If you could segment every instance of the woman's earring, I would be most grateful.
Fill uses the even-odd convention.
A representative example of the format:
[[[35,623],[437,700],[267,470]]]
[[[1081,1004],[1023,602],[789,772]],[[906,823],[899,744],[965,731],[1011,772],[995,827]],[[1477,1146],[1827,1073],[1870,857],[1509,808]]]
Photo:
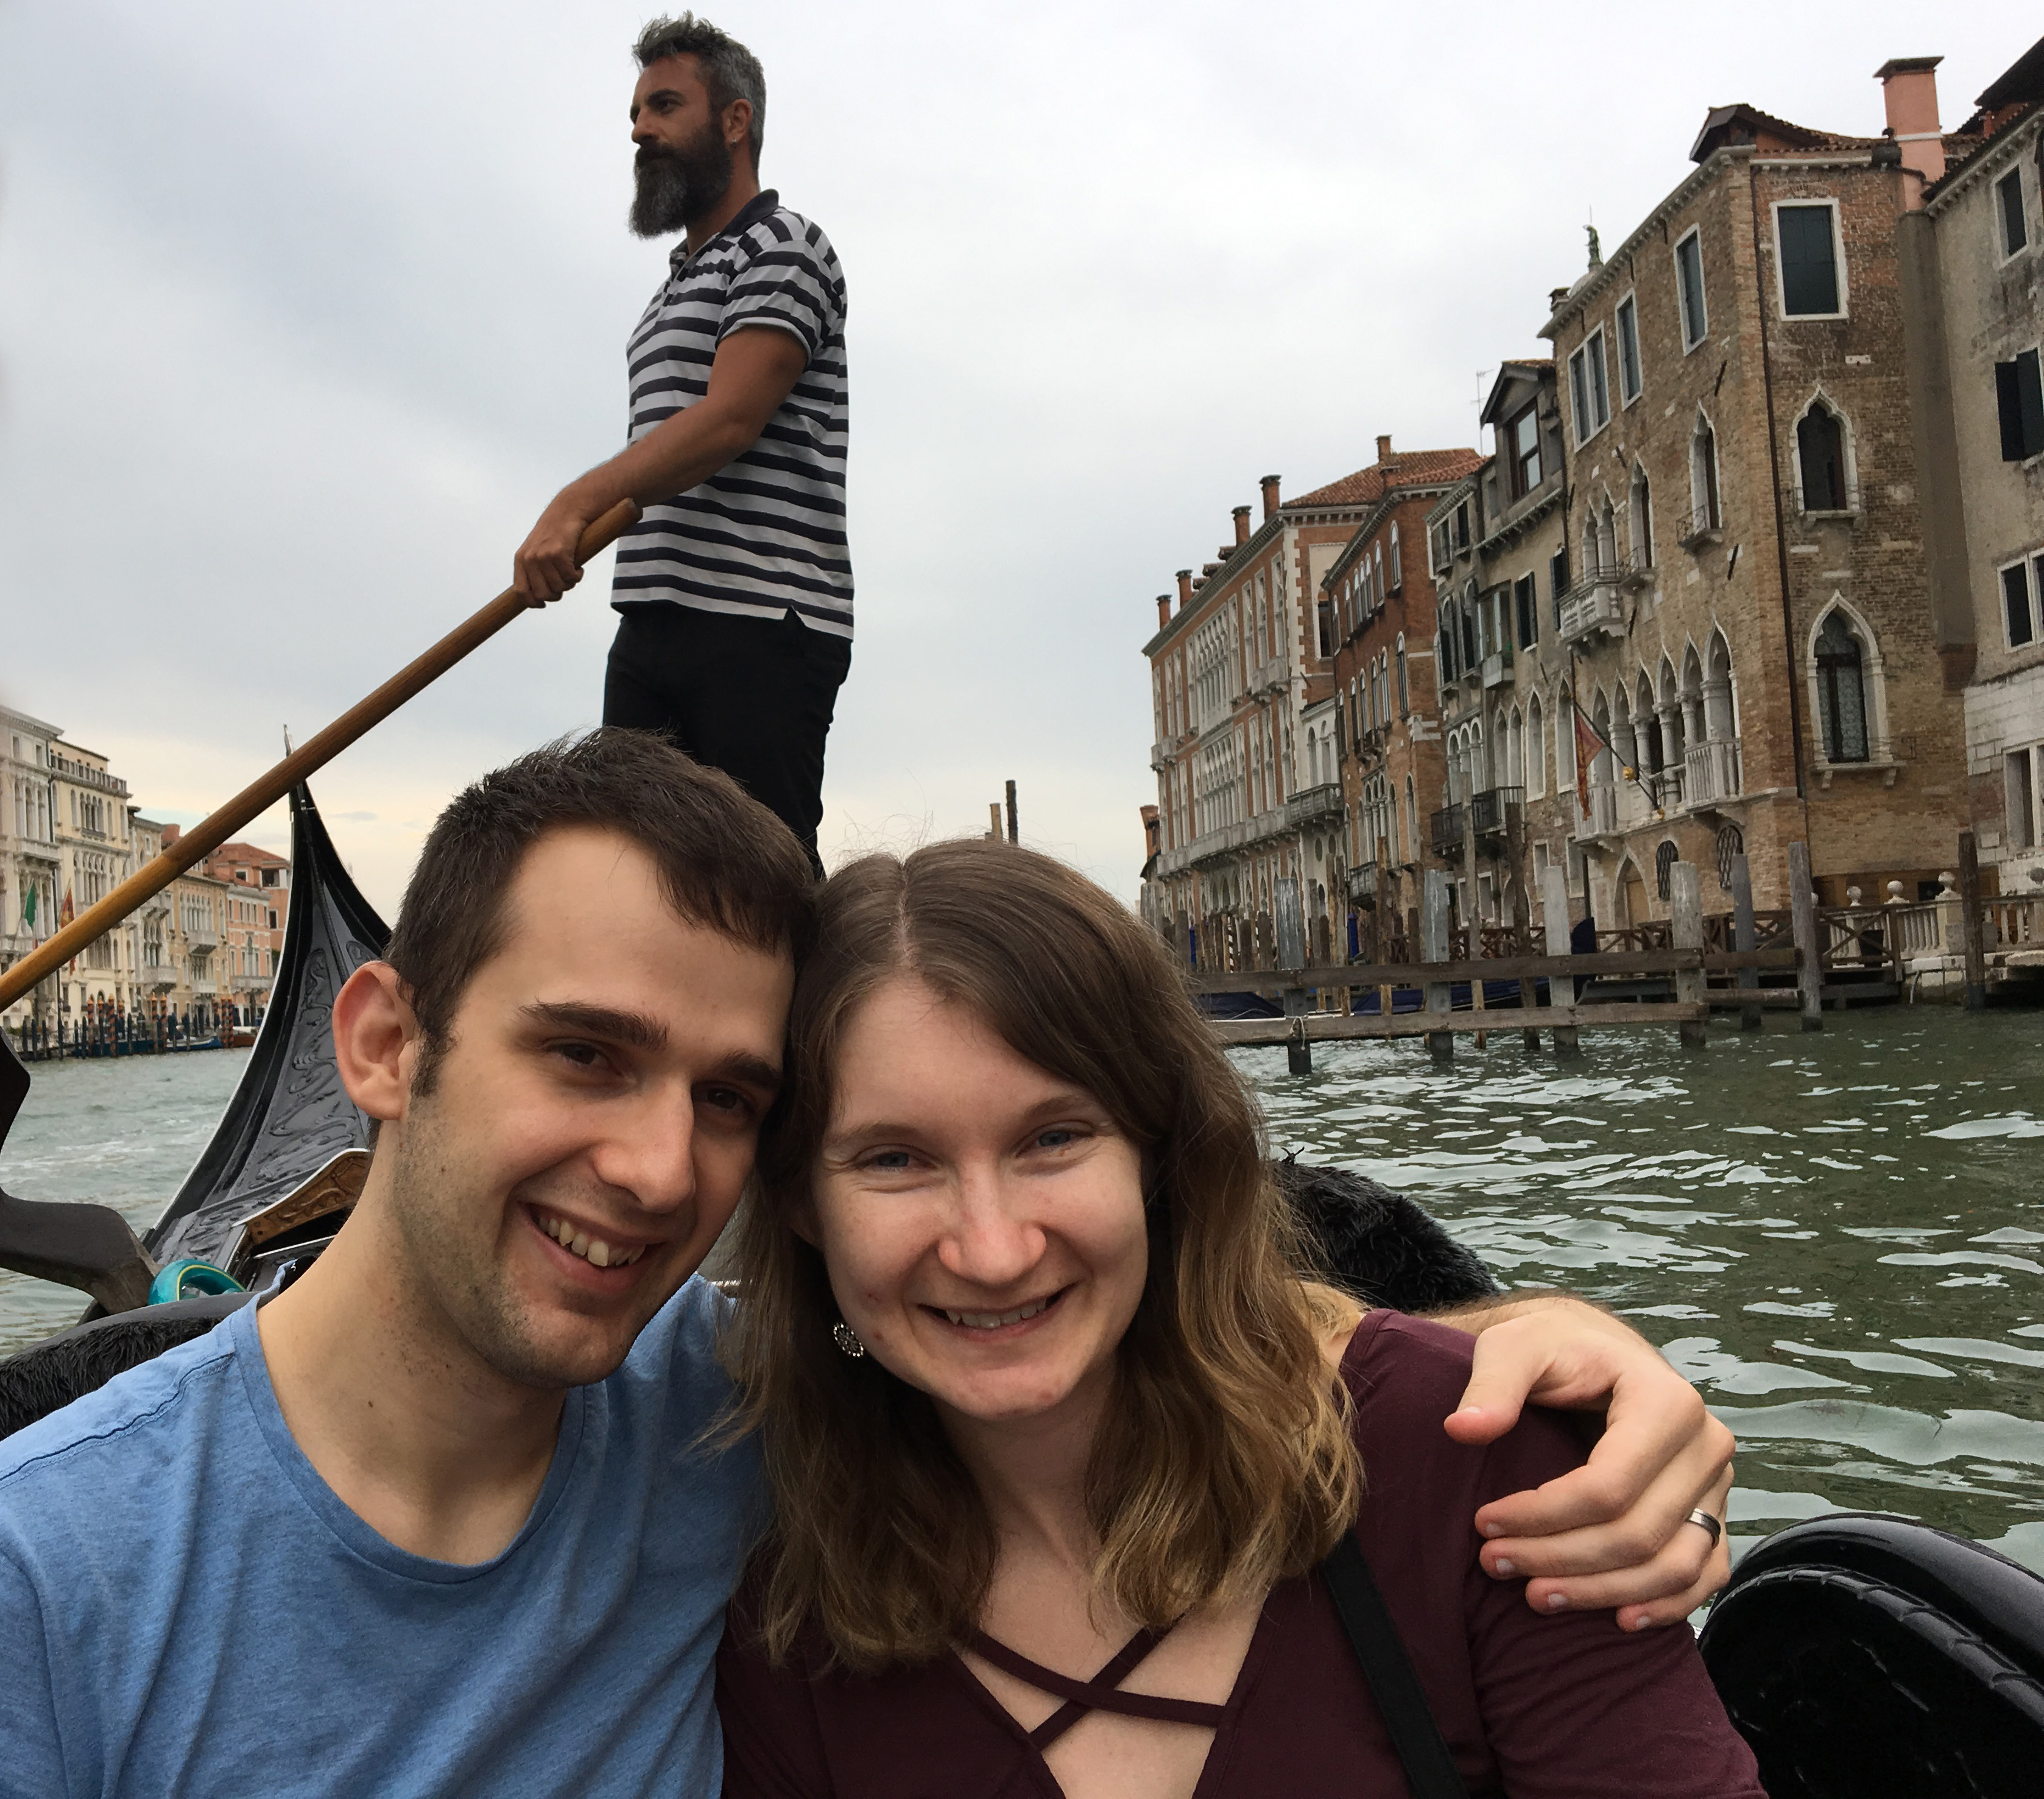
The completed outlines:
[[[837,1347],[847,1356],[855,1359],[863,1358],[867,1351],[861,1340],[847,1324],[840,1320],[832,1326],[832,1336]]]

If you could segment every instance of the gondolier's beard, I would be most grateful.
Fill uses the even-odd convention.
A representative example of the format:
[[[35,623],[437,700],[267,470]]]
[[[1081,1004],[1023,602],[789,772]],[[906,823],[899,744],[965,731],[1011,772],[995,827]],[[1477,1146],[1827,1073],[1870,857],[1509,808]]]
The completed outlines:
[[[638,236],[651,238],[679,232],[717,204],[729,187],[734,168],[732,150],[713,126],[705,129],[691,144],[677,149],[650,144],[640,147],[635,163],[636,190],[629,215],[630,229]]]

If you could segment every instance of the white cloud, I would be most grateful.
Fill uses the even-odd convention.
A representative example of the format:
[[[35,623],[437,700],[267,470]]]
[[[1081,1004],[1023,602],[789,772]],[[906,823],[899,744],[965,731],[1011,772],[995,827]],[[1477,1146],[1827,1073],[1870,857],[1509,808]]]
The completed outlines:
[[[2027,40],[2017,19],[1946,21],[1927,47],[1921,9],[1719,6],[1708,33],[1619,4],[1395,13],[1341,6],[796,4],[709,9],[761,54],[770,78],[766,178],[832,235],[851,283],[851,509],[861,632],[831,748],[826,850],[981,829],[1006,777],[1020,782],[1024,833],[1133,894],[1151,728],[1141,645],[1173,569],[1209,559],[1267,471],[1297,493],[1368,461],[1378,431],[1409,447],[1472,440],[1478,370],[1533,350],[1547,289],[1577,273],[1591,208],[1610,248],[1676,180],[1706,106],[1740,98],[1812,125],[1873,133],[1882,114],[1871,71],[1888,56],[1939,48],[1946,121]],[[657,277],[663,252],[627,236],[624,106],[640,6],[364,2],[314,10],[232,0],[19,0],[0,14],[0,559],[7,694],[119,760],[144,805],[202,810],[344,706],[496,590],[532,513],[622,432],[622,338]],[[392,910],[422,827],[453,786],[544,737],[594,721],[610,625],[599,571],[568,604],[523,620],[317,779],[323,811],[378,905]]]

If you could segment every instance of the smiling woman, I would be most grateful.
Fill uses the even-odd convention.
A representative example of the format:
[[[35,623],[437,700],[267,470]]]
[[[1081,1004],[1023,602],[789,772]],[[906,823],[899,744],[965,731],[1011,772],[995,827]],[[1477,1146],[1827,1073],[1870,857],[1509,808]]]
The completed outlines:
[[[746,1216],[736,1268],[745,1293],[727,1349],[774,1488],[775,1524],[733,1609],[719,1670],[730,1795],[987,1792],[1057,1799],[1394,1789],[1419,1732],[1447,1783],[1415,1792],[1758,1796],[1750,1759],[1716,1703],[1686,1630],[1627,1636],[1594,1612],[1543,1618],[1479,1563],[1478,1507],[1566,1474],[1581,1451],[1558,1420],[1532,1415],[1489,1447],[1457,1444],[1441,1428],[1469,1373],[1470,1347],[1455,1332],[1302,1284],[1301,1247],[1263,1159],[1255,1110],[1156,941],[1113,899],[1048,857],[970,840],[859,862],[832,878],[790,1016],[788,1097],[762,1141],[761,1201]],[[1417,1666],[1403,1702],[1350,1648],[1359,1628],[1373,1651]],[[1374,1570],[1389,1613],[1359,1626],[1350,1609]]]

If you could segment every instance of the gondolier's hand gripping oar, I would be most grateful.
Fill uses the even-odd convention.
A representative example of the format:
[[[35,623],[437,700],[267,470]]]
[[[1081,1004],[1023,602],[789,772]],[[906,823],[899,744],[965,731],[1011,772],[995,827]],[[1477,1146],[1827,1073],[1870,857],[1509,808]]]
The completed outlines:
[[[0,1010],[12,1003],[182,873],[226,841],[307,777],[534,604],[509,588],[453,632],[249,786],[36,950],[0,973]],[[577,546],[579,559],[586,563],[637,520],[640,508],[627,498],[590,524]]]

